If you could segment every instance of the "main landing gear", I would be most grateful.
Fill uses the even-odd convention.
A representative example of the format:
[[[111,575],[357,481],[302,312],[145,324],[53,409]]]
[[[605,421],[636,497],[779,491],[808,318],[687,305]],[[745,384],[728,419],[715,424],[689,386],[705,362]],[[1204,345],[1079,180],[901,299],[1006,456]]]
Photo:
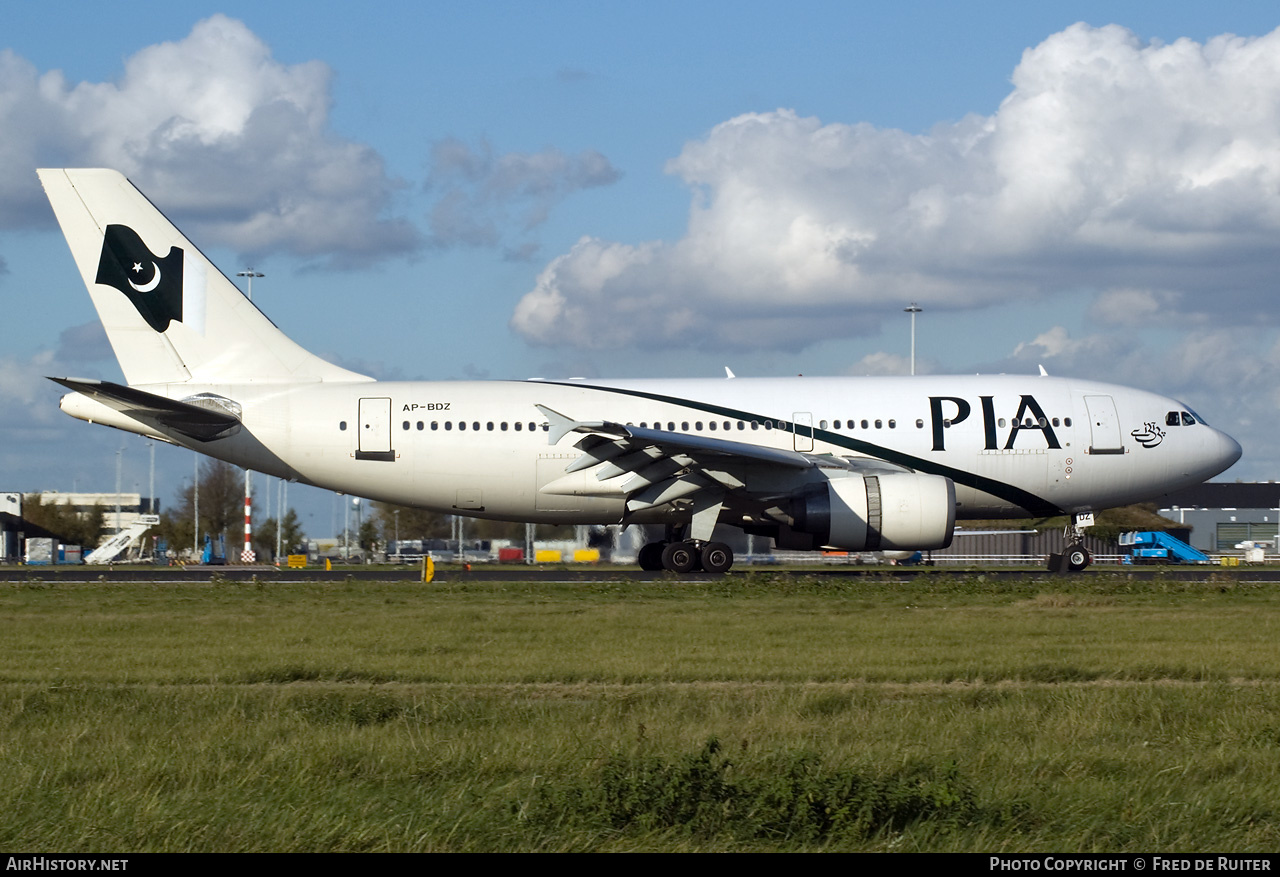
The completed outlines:
[[[728,545],[718,542],[699,542],[695,540],[650,542],[639,551],[638,561],[641,569],[648,571],[666,570],[681,574],[698,571],[716,574],[726,572],[733,564],[733,554]]]

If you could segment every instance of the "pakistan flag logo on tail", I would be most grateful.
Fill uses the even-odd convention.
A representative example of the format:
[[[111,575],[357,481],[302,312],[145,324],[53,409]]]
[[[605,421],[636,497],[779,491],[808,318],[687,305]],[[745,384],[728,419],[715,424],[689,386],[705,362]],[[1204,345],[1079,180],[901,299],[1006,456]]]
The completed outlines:
[[[183,250],[173,246],[165,257],[159,258],[152,253],[133,229],[123,225],[113,224],[106,227],[96,282],[114,287],[126,295],[149,325],[158,332],[165,332],[172,320],[181,321],[183,312]]]

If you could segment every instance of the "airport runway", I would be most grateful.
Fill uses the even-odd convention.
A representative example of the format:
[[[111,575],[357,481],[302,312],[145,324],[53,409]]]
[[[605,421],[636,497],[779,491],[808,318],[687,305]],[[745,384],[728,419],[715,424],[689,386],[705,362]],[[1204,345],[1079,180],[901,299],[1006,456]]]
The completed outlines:
[[[169,567],[119,565],[110,568],[74,566],[0,566],[0,582],[18,583],[39,581],[51,583],[208,582],[216,579],[239,582],[339,582],[350,578],[371,581],[401,582],[417,580],[420,574],[416,569],[349,566],[326,571],[322,568],[289,569],[270,566],[203,566]],[[665,572],[647,572],[632,568],[589,567],[577,568],[492,568],[477,565],[468,571],[448,566],[437,567],[433,583],[520,581],[537,582],[597,582],[711,581],[718,577],[707,574],[676,575]],[[1049,573],[1039,568],[991,570],[976,568],[947,569],[875,566],[794,568],[782,569],[761,566],[736,568],[723,576],[731,581],[754,574],[785,574],[822,577],[872,577],[889,582],[910,580],[922,574],[982,575],[1004,579],[1024,577],[1042,578]],[[1145,580],[1160,577],[1183,581],[1197,581],[1217,573],[1242,582],[1280,582],[1280,567],[1245,567],[1191,566],[1178,568],[1095,566],[1085,574],[1115,575]]]

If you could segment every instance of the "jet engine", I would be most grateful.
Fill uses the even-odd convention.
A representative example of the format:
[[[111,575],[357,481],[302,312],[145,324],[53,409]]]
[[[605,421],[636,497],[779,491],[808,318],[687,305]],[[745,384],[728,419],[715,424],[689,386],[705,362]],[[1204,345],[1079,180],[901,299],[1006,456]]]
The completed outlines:
[[[951,544],[955,521],[955,491],[953,482],[947,477],[909,472],[884,471],[873,474],[851,474],[811,485],[795,497],[791,505],[792,524],[782,527],[777,540],[780,547],[804,547],[798,543],[809,542],[809,548],[829,547],[857,551],[943,549]]]

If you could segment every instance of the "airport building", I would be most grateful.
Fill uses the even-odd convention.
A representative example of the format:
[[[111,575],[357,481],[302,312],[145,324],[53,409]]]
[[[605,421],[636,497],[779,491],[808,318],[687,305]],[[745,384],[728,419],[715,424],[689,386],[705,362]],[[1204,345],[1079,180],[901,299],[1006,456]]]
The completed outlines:
[[[64,503],[72,505],[77,513],[87,513],[97,506],[103,510],[104,539],[130,527],[142,514],[159,514],[159,501],[154,498],[147,498],[138,493],[93,493],[46,491],[39,494],[42,504]],[[117,518],[117,506],[120,512]]]
[[[1223,483],[1207,482],[1161,497],[1158,514],[1191,528],[1189,544],[1206,553],[1239,553],[1235,546],[1244,542],[1270,543],[1269,553],[1276,552],[1277,525],[1280,521],[1280,482]]]
[[[103,542],[119,532],[126,530],[142,515],[158,514],[159,500],[144,497],[139,493],[94,493],[45,491],[38,494],[42,504],[69,504],[79,513],[90,512],[96,504],[103,512]],[[0,562],[15,562],[24,555],[23,541],[27,538],[58,538],[59,534],[51,533],[26,521],[23,515],[23,493],[19,491],[1,491],[0,496]],[[96,546],[83,546],[86,552]],[[117,518],[117,503],[120,512]]]

